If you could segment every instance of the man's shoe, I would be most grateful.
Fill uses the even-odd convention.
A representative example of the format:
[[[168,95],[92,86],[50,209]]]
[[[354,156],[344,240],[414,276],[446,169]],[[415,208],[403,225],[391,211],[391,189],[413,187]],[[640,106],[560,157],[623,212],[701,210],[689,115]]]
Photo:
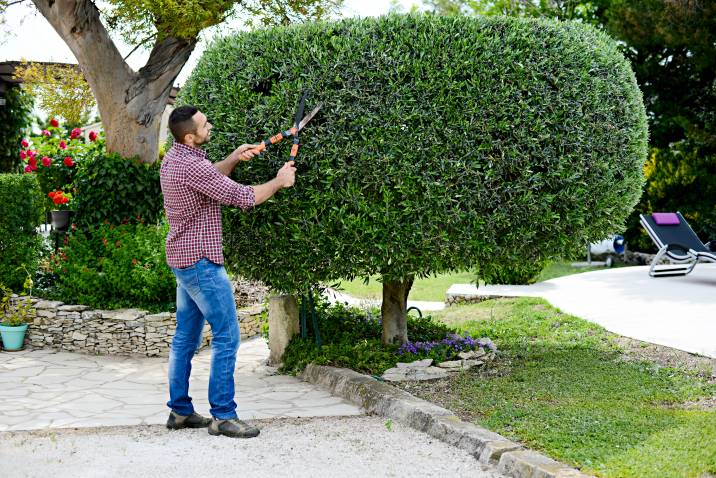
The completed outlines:
[[[176,430],[186,428],[206,428],[211,424],[212,420],[209,418],[204,417],[194,412],[190,415],[184,416],[177,414],[171,410],[166,426],[169,429]]]
[[[224,420],[213,419],[209,426],[208,433],[211,435],[222,435],[235,438],[252,438],[258,436],[261,431],[257,428],[252,426],[236,418]]]

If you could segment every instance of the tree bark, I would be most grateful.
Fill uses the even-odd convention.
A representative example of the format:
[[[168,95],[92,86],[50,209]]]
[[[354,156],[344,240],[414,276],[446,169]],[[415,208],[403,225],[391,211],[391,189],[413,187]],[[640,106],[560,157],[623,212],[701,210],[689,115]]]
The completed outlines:
[[[382,323],[383,327],[382,334],[382,342],[384,345],[391,344],[400,344],[404,343],[408,340],[407,329],[407,299],[414,280],[411,278],[407,281],[383,281],[383,299],[381,309]]]
[[[73,52],[95,96],[105,132],[108,151],[117,153],[124,157],[138,157],[144,162],[151,163],[157,159],[160,122],[174,81],[196,45],[197,39],[181,39],[170,37],[156,40],[146,65],[137,72],[133,71],[124,60],[101,22],[98,9],[91,0],[32,0],[35,5]]]

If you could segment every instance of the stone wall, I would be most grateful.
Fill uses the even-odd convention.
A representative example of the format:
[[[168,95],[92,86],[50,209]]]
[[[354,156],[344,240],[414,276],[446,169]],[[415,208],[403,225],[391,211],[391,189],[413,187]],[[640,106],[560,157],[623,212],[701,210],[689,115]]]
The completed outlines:
[[[57,301],[49,301],[30,297],[34,310],[34,320],[30,323],[25,339],[25,346],[95,354],[123,355],[168,356],[175,327],[175,314],[167,312],[152,314],[139,309],[94,310],[82,305],[67,305]],[[263,307],[259,305],[237,310],[242,340],[259,334]],[[208,346],[211,340],[211,331],[206,323],[200,348]],[[11,304],[26,298],[13,296]]]

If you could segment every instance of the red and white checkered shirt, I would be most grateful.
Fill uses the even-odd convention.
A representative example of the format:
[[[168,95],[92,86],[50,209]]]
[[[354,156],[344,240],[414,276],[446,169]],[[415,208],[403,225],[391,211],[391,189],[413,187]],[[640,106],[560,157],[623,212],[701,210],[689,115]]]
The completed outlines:
[[[202,258],[206,258],[217,264],[223,264],[221,205],[231,205],[246,210],[256,205],[253,188],[237,183],[219,172],[208,159],[204,151],[176,142],[165,155],[160,170],[161,187],[164,197],[164,205],[170,228],[166,242],[167,265],[174,268],[183,268],[195,263]]]

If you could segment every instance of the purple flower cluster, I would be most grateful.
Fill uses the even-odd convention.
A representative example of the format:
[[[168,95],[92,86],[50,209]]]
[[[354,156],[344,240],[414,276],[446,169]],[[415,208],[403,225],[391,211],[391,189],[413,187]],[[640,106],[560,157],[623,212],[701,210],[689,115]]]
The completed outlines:
[[[466,333],[463,337],[456,334],[449,334],[443,339],[439,341],[423,342],[412,342],[408,341],[401,346],[397,353],[402,354],[410,353],[413,354],[426,353],[437,347],[452,349],[455,353],[467,350],[473,350],[477,348],[485,349],[486,348],[494,352],[498,349],[489,338],[474,339]]]

